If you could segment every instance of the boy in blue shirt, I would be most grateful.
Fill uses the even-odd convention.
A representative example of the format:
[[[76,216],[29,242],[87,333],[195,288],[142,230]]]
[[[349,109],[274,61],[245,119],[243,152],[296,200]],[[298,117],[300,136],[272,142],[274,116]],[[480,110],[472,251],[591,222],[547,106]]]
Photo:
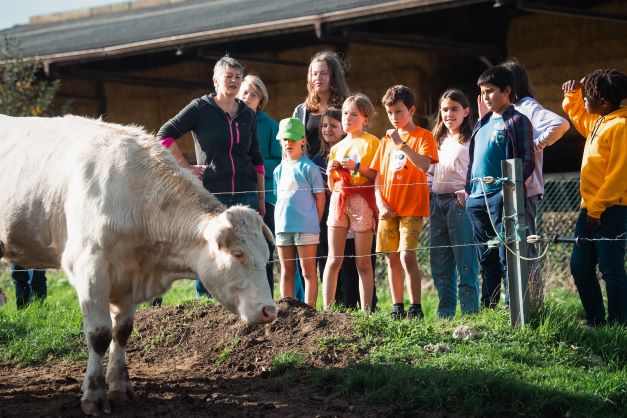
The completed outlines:
[[[281,265],[280,288],[281,297],[294,297],[294,279],[296,272],[296,257],[298,254],[305,283],[305,302],[314,309],[317,305],[318,281],[316,269],[316,256],[320,230],[320,222],[325,208],[325,193],[323,180],[319,167],[308,158],[305,153],[306,141],[304,124],[297,118],[288,118],[280,121],[277,138],[281,143],[284,158],[274,171],[274,185],[277,192],[277,200],[275,210],[275,222],[276,244]]]
[[[501,161],[506,159],[521,158],[523,168],[523,183],[534,171],[533,134],[531,123],[527,117],[515,110],[510,100],[510,95],[514,85],[513,75],[504,67],[494,66],[481,73],[477,83],[481,90],[481,99],[490,111],[478,121],[472,133],[469,151],[470,161],[467,176],[466,191],[468,195],[466,210],[473,226],[473,236],[475,244],[481,244],[478,248],[479,260],[482,267],[483,282],[481,299],[484,307],[495,308],[500,298],[501,281],[506,277],[505,248],[501,243],[498,248],[488,248],[486,244],[501,231],[503,206],[502,183],[483,184],[470,179],[482,179],[488,176],[501,178]]]

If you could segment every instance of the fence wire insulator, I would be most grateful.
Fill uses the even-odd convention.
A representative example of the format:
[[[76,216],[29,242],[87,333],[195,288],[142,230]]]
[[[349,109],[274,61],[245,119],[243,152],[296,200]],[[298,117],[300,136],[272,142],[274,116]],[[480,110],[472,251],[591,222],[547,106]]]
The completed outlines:
[[[527,238],[527,243],[532,244],[538,243],[541,239],[540,235],[529,235]]]
[[[585,238],[581,237],[563,237],[558,235],[554,235],[553,239],[552,237],[552,242],[555,243],[569,243],[579,245],[581,245],[583,240],[585,240]]]
[[[484,184],[493,184],[495,182],[495,178],[492,176],[488,176],[484,177],[483,180],[482,180]]]
[[[500,245],[500,241],[497,237],[497,239],[493,239],[488,241],[486,244],[488,248],[498,248]]]

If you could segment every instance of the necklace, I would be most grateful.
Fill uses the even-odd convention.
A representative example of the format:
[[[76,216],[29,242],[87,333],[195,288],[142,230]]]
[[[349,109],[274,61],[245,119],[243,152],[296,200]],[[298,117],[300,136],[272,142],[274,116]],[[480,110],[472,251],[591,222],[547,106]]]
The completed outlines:
[[[590,136],[590,143],[591,145],[593,141],[601,124],[604,119],[604,116],[601,116],[595,123]]]

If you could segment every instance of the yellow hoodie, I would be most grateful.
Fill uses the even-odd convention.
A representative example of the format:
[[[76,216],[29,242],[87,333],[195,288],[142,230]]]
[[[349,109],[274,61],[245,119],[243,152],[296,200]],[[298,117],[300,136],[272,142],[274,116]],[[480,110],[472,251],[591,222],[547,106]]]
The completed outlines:
[[[602,116],[589,114],[585,109],[581,88],[566,94],[562,105],[578,132],[587,138],[583,154],[580,179],[580,190],[582,197],[581,207],[587,210],[591,217],[600,218],[607,207],[618,205],[627,207],[627,107],[621,107],[608,115]]]

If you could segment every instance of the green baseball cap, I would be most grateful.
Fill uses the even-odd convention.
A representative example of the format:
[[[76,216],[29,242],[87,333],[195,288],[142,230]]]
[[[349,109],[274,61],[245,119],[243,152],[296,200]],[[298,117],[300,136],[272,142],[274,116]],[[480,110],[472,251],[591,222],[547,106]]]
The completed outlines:
[[[301,120],[296,118],[285,118],[280,121],[279,126],[279,130],[276,137],[277,141],[285,138],[293,141],[297,141],[305,137],[305,127]]]

